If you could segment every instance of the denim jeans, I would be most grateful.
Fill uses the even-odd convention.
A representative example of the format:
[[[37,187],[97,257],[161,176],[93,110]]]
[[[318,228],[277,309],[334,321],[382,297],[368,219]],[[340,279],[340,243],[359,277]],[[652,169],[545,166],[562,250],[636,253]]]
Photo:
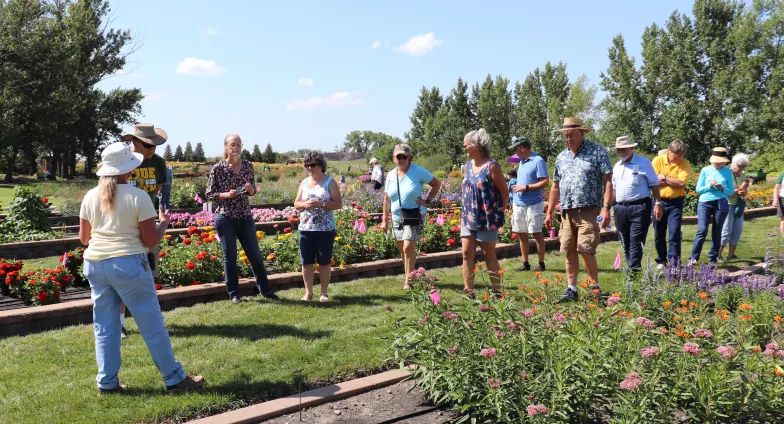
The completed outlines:
[[[170,210],[171,208],[170,198],[171,186],[170,184],[163,184],[160,194],[160,206],[162,206],[163,210]]]
[[[657,255],[656,262],[660,264],[665,264],[672,263],[679,264],[681,256],[682,233],[681,228],[684,203],[684,197],[672,199],[661,199],[662,211],[663,213],[661,221],[653,220],[655,244]],[[669,247],[668,249],[667,235],[669,235]]]
[[[712,201],[698,203],[698,229],[695,237],[690,259],[698,260],[700,256],[702,248],[708,233],[708,227],[712,224],[711,235],[711,248],[708,254],[708,261],[714,263],[717,261],[721,238],[721,232],[729,210],[727,199],[721,199]]]
[[[123,302],[131,312],[154,362],[161,374],[167,386],[176,385],[187,377],[181,365],[174,357],[168,332],[165,328],[152,275],[147,260],[146,254],[137,254],[96,261],[84,261],[83,273],[90,283],[93,306],[94,329],[98,372],[96,380],[100,388],[109,389],[117,387],[119,383],[118,375],[121,364],[121,326],[118,318]]]
[[[615,221],[619,237],[620,237],[627,265],[630,270],[635,271],[640,270],[643,257],[643,249],[646,242],[648,232],[652,216],[651,213],[651,201],[649,200],[640,204],[626,205],[618,204],[615,208]]]
[[[252,271],[255,278],[257,287],[260,293],[265,296],[271,295],[272,291],[257,241],[255,228],[255,221],[250,217],[240,219],[232,218],[222,214],[214,214],[215,227],[220,238],[224,260],[224,271],[229,298],[240,297],[238,282],[238,269],[237,262],[238,258],[237,243],[238,239],[251,265]]]
[[[721,246],[723,247],[728,245],[737,246],[740,240],[743,228],[744,220],[744,215],[736,216],[734,213],[734,207],[731,206],[722,229],[721,238]]]

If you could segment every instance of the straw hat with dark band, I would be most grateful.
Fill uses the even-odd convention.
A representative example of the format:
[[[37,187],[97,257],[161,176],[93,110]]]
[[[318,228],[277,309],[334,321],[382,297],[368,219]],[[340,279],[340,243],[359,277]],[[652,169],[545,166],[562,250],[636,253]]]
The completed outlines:
[[[712,155],[709,159],[710,163],[728,163],[731,161],[728,157],[727,149],[723,147],[717,147],[712,150]]]
[[[590,128],[583,127],[583,122],[581,118],[566,117],[564,119],[563,128],[556,131],[557,132],[564,132],[576,129],[585,132],[591,131]]]

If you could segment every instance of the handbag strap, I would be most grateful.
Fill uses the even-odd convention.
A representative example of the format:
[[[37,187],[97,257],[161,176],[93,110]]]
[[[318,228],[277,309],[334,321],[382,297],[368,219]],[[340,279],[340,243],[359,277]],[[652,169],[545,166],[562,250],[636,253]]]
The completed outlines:
[[[399,179],[399,175],[397,169],[396,169],[395,173],[397,181],[398,197],[399,204],[401,211],[401,215],[402,213],[402,203],[400,190]]]

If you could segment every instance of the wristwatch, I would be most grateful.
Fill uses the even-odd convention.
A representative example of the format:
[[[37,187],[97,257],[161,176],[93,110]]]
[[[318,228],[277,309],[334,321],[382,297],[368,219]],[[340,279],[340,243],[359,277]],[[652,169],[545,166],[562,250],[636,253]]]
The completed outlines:
[[[525,189],[525,191],[529,191],[529,186],[530,185],[526,184]]]

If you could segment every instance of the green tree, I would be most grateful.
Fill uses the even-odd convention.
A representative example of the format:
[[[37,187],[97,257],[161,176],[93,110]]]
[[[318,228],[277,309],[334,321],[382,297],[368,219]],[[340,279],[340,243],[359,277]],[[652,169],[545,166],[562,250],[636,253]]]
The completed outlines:
[[[195,147],[193,154],[193,161],[201,163],[206,161],[206,158],[204,150],[201,142],[198,142]]]
[[[355,130],[347,134],[343,146],[339,151],[348,152],[367,153],[373,151],[382,145],[386,144],[392,140],[398,143],[402,142],[399,138],[386,134],[382,132],[364,131]]]
[[[509,80],[499,75],[494,81],[489,74],[482,85],[478,105],[478,116],[482,126],[489,133],[491,140],[491,155],[499,161],[509,155],[508,148],[512,135],[512,96],[508,89]]]
[[[254,144],[253,150],[252,153],[252,161],[255,162],[263,162],[263,156],[258,144]]]
[[[176,149],[173,157],[174,161],[178,161],[181,162],[185,161],[185,156],[182,148],[179,144]]]
[[[173,161],[174,159],[173,153],[172,150],[171,145],[167,144],[165,147],[163,157],[166,161]]]
[[[242,160],[252,161],[252,157],[251,153],[247,150],[246,149],[242,149],[240,156]]]
[[[262,161],[266,163],[275,163],[276,161],[276,155],[272,148],[271,144],[268,143],[265,148],[264,152],[262,154]]]
[[[418,152],[428,151],[428,149],[425,145],[425,127],[428,119],[435,117],[436,113],[445,105],[439,89],[436,87],[429,89],[422,87],[414,111],[410,117],[410,121],[412,125],[411,130],[403,135],[412,148]]]
[[[187,140],[184,152],[184,158],[186,162],[190,162],[194,161],[193,156],[193,149],[191,144],[189,140],[188,142]]]

